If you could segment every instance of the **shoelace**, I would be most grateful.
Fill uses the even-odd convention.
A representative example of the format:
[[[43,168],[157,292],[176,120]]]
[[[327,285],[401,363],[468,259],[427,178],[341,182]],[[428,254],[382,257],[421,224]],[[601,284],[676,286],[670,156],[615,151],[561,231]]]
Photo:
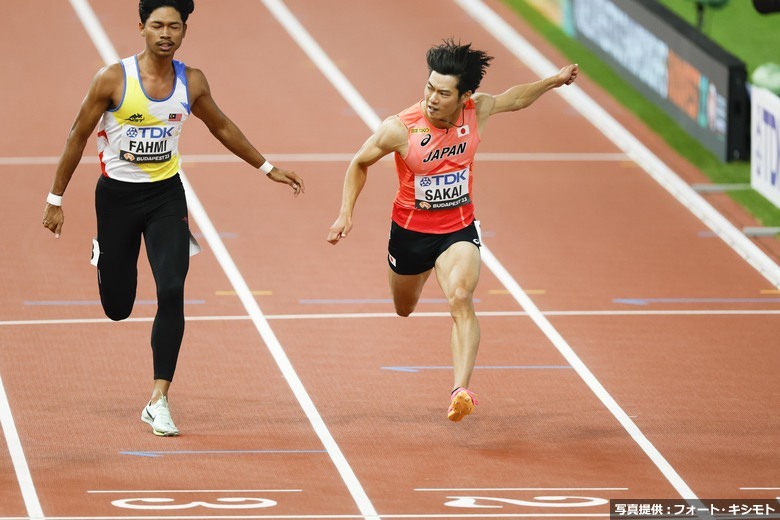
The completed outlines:
[[[175,428],[166,399],[163,396],[156,405],[156,410],[157,414],[154,421],[158,421],[164,425],[173,428]]]

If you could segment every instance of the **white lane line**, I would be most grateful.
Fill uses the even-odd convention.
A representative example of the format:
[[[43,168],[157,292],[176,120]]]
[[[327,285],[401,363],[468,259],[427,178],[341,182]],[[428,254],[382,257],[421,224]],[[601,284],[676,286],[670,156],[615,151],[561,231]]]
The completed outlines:
[[[574,86],[557,91],[565,100],[617,146],[636,161],[647,173],[762,275],[774,285],[780,288],[780,267],[674,172],[582,90],[578,87]],[[560,69],[553,64],[481,0],[453,0],[459,5],[521,61],[527,65],[540,77],[548,77]],[[693,492],[617,404],[574,353],[570,346],[553,330],[556,346],[592,389],[637,441],[684,499],[699,501]],[[549,322],[539,313],[521,303],[526,310],[533,314],[540,327],[548,328]],[[533,305],[529,298],[519,290],[519,285],[513,293],[518,301],[522,299]]]
[[[21,443],[4,386],[0,377],[0,421],[14,468],[28,516],[32,519],[39,519],[44,518],[43,512],[26,458]],[[93,13],[84,12],[83,7],[78,1],[72,0],[71,3],[85,27],[94,29],[94,25],[98,22]],[[101,43],[105,43],[106,36],[103,31],[101,35],[96,33],[97,38],[101,39]]]
[[[215,516],[204,515],[192,516],[171,515],[159,516],[106,516],[92,517],[88,516],[68,517],[47,517],[48,520],[224,520],[228,519],[237,520],[338,520],[364,519],[362,515],[329,515],[325,514],[313,515],[245,515],[231,514]],[[609,513],[477,513],[468,514],[449,513],[447,514],[394,514],[382,515],[388,519],[411,520],[436,519],[478,519],[525,518],[529,519],[550,518],[600,518],[609,519]],[[26,517],[0,517],[0,520],[30,520]]]
[[[42,510],[18,434],[1,377],[0,378],[0,420],[12,462],[21,491],[23,500],[29,517],[36,519],[44,518]]]
[[[684,498],[696,499],[695,495],[661,454],[649,441],[574,352],[563,338],[544,316],[512,277],[483,243],[482,257],[485,264],[502,283],[558,350],[634,439]],[[356,110],[372,131],[376,130],[381,122],[379,116],[371,110],[369,104],[354,88],[288,9],[281,0],[262,0],[309,56],[325,74],[345,100]],[[465,0],[458,2],[468,12],[470,3],[483,5],[476,0]]]
[[[416,488],[415,491],[422,492],[468,492],[477,491],[481,492],[488,491],[628,491],[630,488],[622,487],[568,487],[564,488],[558,487],[539,488],[529,487],[522,487],[518,488]]]
[[[114,63],[119,59],[118,54],[106,32],[104,30],[93,10],[87,0],[70,0],[71,4],[101,57],[102,61],[106,64]]]
[[[576,85],[555,90],[575,109],[640,166],[657,182],[706,225],[720,238],[776,287],[780,288],[780,266],[713,207],[709,203],[591,98]],[[521,61],[542,78],[556,73],[559,69],[546,58],[504,20],[480,0],[453,0],[458,4]]]
[[[495,162],[604,162],[632,162],[630,157],[622,153],[517,153],[487,152],[478,152],[475,156],[475,160],[482,162],[488,161]],[[581,175],[582,171],[577,173]]]
[[[133,489],[129,490],[87,490],[86,493],[91,494],[123,494],[144,493],[148,494],[163,493],[279,493],[300,492],[304,491],[300,489],[231,489],[223,490],[205,489],[201,490],[195,489],[189,490],[185,489],[167,490],[160,490],[152,489],[148,490],[138,489]]]
[[[326,450],[359,509],[366,519],[378,520],[374,508],[352,469],[319,413],[281,345],[259,307],[247,284],[232,259],[190,184],[182,172],[182,178],[187,192],[189,209],[223,269],[265,343]]]
[[[497,162],[584,162],[634,162],[628,155],[621,153],[522,153],[486,152],[476,154],[476,159],[482,162],[486,161]],[[353,153],[267,153],[263,155],[273,162],[330,162],[349,163],[354,155]],[[182,164],[210,164],[243,163],[237,156],[230,154],[187,154],[182,157]],[[17,157],[0,157],[0,166],[21,166],[56,165],[60,157],[52,156],[19,156]],[[98,164],[97,156],[84,156],[79,164],[87,165]],[[389,162],[392,158],[388,156],[382,159]]]
[[[259,307],[243,277],[232,259],[185,174],[182,170],[180,174],[186,192],[189,210],[242,303],[295,396],[336,467],[359,508],[366,518],[378,518],[366,494],[328,429],[282,347]],[[102,28],[87,0],[71,0],[84,23],[86,29],[107,65],[118,61],[119,57]]]
[[[663,311],[640,310],[636,311],[542,311],[544,316],[579,317],[668,316],[727,316],[731,315],[748,316],[780,315],[780,310],[669,310]],[[10,320],[0,321],[0,326],[13,326],[107,324],[138,323],[153,322],[153,317],[126,318],[120,322],[114,322],[106,318],[44,319],[38,320]],[[281,320],[315,320],[397,318],[397,314],[393,312],[367,312],[363,313],[316,313],[263,315],[267,321]],[[206,321],[246,321],[252,318],[247,315],[212,315],[208,316],[189,316],[185,319],[189,322]],[[524,311],[478,311],[477,316],[482,317],[527,317],[528,313]],[[450,312],[415,312],[408,319],[437,318],[450,318]]]
[[[350,105],[369,128],[374,129],[380,125],[381,119],[314,39],[286,6],[282,0],[260,0],[306,54],[312,62],[333,85],[340,94],[347,99]]]
[[[675,470],[642,432],[608,392],[560,334],[552,325],[509,273],[498,261],[489,249],[483,245],[482,257],[485,263],[537,325],[572,367],[641,448],[680,495],[684,499],[697,500],[696,495]]]

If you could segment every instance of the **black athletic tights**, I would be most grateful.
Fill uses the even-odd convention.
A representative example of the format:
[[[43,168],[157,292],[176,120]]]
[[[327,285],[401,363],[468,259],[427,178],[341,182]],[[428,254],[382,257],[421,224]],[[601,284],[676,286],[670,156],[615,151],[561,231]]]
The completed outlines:
[[[158,307],[152,330],[151,343],[153,354],[154,378],[172,381],[184,332],[184,285],[189,266],[189,237],[188,212],[181,178],[177,175],[164,181],[135,183],[117,181],[101,175],[96,188],[97,239],[100,251],[98,262],[98,279],[101,301],[105,314],[112,320],[123,320],[130,315],[135,301],[137,282],[137,266],[142,235],[157,288]]]

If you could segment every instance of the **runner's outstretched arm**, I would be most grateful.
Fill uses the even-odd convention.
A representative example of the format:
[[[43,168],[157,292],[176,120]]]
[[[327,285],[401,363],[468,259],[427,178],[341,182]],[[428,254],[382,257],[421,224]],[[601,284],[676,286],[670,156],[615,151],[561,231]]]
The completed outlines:
[[[237,156],[257,169],[267,161],[261,153],[254,147],[235,123],[231,120],[220,110],[211,94],[210,88],[204,74],[198,69],[188,68],[188,79],[192,103],[192,113],[204,122],[212,134],[229,150]],[[277,182],[287,184],[293,188],[295,197],[306,190],[303,181],[295,172],[274,167],[266,176]]]
[[[373,135],[369,137],[351,161],[345,176],[343,188],[341,209],[338,217],[331,227],[327,238],[328,242],[335,245],[349,234],[353,226],[352,220],[355,204],[367,180],[368,168],[385,156],[393,152],[403,153],[407,137],[407,129],[395,115],[385,120]]]

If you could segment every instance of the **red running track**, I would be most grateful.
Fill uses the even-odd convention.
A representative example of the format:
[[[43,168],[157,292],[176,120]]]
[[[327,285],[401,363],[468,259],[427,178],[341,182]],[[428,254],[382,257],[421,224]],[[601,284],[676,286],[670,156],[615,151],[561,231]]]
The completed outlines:
[[[435,281],[428,284],[416,318],[393,317],[383,260],[395,177],[388,161],[372,167],[350,238],[334,249],[324,239],[339,206],[342,177],[349,158],[370,133],[368,125],[268,9],[272,1],[234,0],[228,3],[199,2],[178,58],[205,71],[219,105],[273,162],[297,170],[306,180],[307,194],[296,199],[230,157],[199,123],[189,124],[183,141],[186,177],[203,210],[190,206],[205,251],[193,259],[187,290],[187,331],[171,400],[181,437],[157,439],[137,417],[148,393],[150,372],[148,339],[155,291],[144,262],[133,319],[113,324],[102,317],[88,248],[94,232],[93,189],[98,174],[91,143],[65,197],[66,227],[59,242],[39,227],[40,212],[65,135],[92,76],[104,61],[69,3],[14,5],[4,32],[2,91],[9,102],[0,150],[3,289],[0,299],[0,415],[5,433],[0,448],[0,518],[475,518],[608,517],[608,499],[697,497],[776,500],[780,486],[777,331],[780,296],[775,288],[559,95],[550,93],[527,111],[492,119],[477,162],[476,203],[489,251],[507,272],[500,277],[488,258],[476,296],[484,336],[472,385],[482,401],[475,414],[457,425],[447,421],[450,319]],[[425,74],[424,51],[452,34],[496,56],[481,89],[494,93],[537,76],[455,3],[286,0],[284,4],[361,97],[377,120],[396,113],[421,97]],[[588,80],[586,69],[579,86],[688,183],[703,178]],[[140,51],[135,5],[95,0],[90,3],[120,57]],[[499,2],[489,5],[556,65],[566,62]],[[707,200],[738,226],[751,223],[734,205],[717,196]],[[755,245],[777,262],[777,240],[758,239]],[[549,496],[566,497],[567,507],[553,507]],[[254,298],[242,300],[235,293],[254,291]]]

